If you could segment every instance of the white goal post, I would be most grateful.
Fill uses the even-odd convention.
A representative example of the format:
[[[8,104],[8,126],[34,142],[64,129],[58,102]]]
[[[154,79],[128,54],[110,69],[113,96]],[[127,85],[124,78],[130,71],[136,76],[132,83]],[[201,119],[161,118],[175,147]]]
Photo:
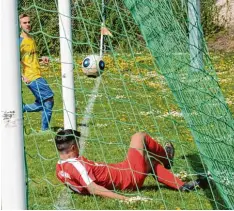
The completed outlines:
[[[62,76],[62,86],[63,100],[64,122],[64,129],[71,129],[76,130],[76,117],[75,102],[74,83],[73,68],[74,70],[73,59],[72,39],[71,20],[71,4],[70,0],[58,0],[59,25],[60,39],[60,57]]]
[[[202,43],[202,39],[203,35],[201,29],[200,4],[200,0],[188,0],[188,8],[189,28],[189,45],[190,51],[191,65],[191,69],[194,71],[198,71],[203,69],[203,58],[202,47],[203,49]]]
[[[19,43],[18,20],[18,0],[5,0],[1,2],[2,6],[1,11],[1,85],[1,209],[6,210],[4,209],[10,210],[27,209],[26,196],[25,167],[24,154],[23,124],[22,109],[21,84],[20,62],[19,55]]]

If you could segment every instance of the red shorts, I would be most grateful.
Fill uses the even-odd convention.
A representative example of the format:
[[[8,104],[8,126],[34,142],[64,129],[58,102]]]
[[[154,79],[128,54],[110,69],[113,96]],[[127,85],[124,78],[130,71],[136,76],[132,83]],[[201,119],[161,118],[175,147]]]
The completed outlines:
[[[147,166],[146,162],[144,158],[140,153],[139,151],[133,148],[130,148],[128,151],[127,159],[126,159],[124,163],[125,163],[126,167],[130,168],[132,172],[132,178],[133,190],[134,188],[135,190],[134,185],[135,187],[137,183],[137,187],[140,188],[142,186],[147,175]]]
[[[128,152],[127,157],[124,161],[120,163],[110,164],[109,172],[111,173],[110,181],[106,183],[109,184],[105,187],[110,188],[111,188],[113,184],[111,183],[115,183],[114,184],[117,189],[123,190],[130,189],[134,190],[141,187],[142,186],[147,175],[147,166],[144,158],[140,153],[139,151],[133,148],[129,148]]]

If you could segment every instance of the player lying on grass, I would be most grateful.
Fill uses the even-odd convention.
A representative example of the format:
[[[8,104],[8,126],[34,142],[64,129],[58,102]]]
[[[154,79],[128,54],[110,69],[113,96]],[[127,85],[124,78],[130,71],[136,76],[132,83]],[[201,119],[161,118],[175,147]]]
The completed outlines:
[[[79,141],[80,133],[74,130],[60,130],[56,135],[55,140],[56,146],[60,154],[60,159],[57,164],[56,169],[56,174],[59,180],[61,181],[74,191],[81,194],[92,194],[117,199],[128,200],[129,198],[113,192],[111,190],[127,190],[125,189],[135,190],[142,187],[144,181],[148,174],[153,173],[157,176],[157,181],[173,189],[184,191],[187,190],[192,190],[199,185],[199,181],[193,181],[185,183],[175,176],[168,170],[171,166],[174,155],[174,148],[171,143],[167,143],[165,149],[156,141],[149,136],[148,134],[140,132],[134,134],[131,138],[130,146],[128,151],[127,158],[122,162],[113,164],[99,163],[89,160],[82,156],[79,156]]]

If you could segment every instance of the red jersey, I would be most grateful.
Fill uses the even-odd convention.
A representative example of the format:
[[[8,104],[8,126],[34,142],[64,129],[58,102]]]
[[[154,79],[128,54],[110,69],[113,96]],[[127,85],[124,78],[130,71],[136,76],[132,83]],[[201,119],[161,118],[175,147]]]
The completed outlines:
[[[56,174],[59,180],[70,187],[74,191],[83,194],[88,194],[87,187],[91,182],[93,182],[110,190],[119,189],[117,190],[131,189],[135,189],[142,186],[146,175],[146,165],[145,161],[143,157],[137,150],[133,149],[129,149],[128,158],[124,161],[120,163],[115,164],[111,164],[99,163],[91,161],[82,156],[75,158],[64,160],[58,161],[56,168]]]

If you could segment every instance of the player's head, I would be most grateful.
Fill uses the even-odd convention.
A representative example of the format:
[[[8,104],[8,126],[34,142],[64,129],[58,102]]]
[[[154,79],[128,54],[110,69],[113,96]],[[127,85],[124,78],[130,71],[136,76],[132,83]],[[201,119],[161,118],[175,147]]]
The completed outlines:
[[[26,14],[21,14],[20,16],[19,14],[20,27],[24,32],[29,33],[31,31],[31,27],[30,16]]]
[[[80,132],[71,129],[68,129],[64,130],[60,130],[57,134],[55,138],[55,140],[56,146],[60,154],[65,154],[74,153],[78,155],[79,153],[79,142]]]

